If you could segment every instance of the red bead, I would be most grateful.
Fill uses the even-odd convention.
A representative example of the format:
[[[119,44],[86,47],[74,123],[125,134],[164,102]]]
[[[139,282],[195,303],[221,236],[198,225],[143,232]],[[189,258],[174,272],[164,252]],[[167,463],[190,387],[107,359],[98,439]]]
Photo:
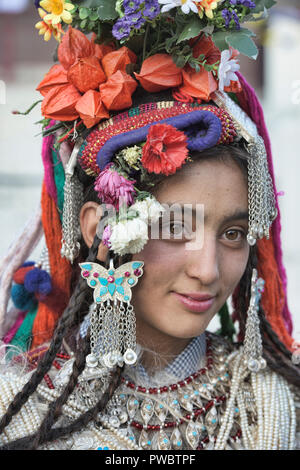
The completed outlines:
[[[171,387],[172,392],[173,391],[178,389],[178,385],[176,384],[172,384]]]
[[[165,386],[161,387],[161,388],[163,392],[167,392],[168,391],[168,387],[166,386]]]
[[[146,388],[144,387],[139,387],[139,391],[143,393],[147,392],[146,391]]]
[[[190,377],[189,376],[186,380],[187,383],[191,383],[192,382],[192,378]]]
[[[135,387],[136,386],[132,383],[130,382],[127,384],[129,388],[134,389]]]

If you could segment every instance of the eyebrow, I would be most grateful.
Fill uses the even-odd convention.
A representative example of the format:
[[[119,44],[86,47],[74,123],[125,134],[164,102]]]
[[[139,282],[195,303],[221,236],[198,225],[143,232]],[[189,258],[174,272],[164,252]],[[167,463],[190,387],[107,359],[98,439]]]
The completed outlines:
[[[247,222],[249,218],[249,214],[248,210],[238,209],[236,211],[231,214],[226,215],[222,220],[222,223],[226,223],[239,220],[247,220]],[[174,202],[167,202],[161,203],[167,205],[171,207],[176,204],[176,205],[181,207],[182,210],[184,208],[184,204],[180,202],[176,202],[172,201]],[[191,211],[193,216],[196,216],[196,209],[193,207]],[[204,215],[204,221],[207,221],[207,215]]]

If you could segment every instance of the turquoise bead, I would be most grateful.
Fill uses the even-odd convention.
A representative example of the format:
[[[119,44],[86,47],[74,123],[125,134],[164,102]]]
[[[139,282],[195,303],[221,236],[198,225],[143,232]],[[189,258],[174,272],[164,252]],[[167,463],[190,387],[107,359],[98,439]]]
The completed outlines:
[[[142,266],[142,263],[140,262],[133,262],[132,264],[132,268],[135,269],[140,268],[138,267]]]
[[[115,284],[119,285],[122,284],[122,283],[124,279],[124,277],[120,277],[122,278],[118,278],[115,280]]]
[[[95,280],[91,280],[90,283],[90,285],[94,287],[97,283],[96,282]]]
[[[100,303],[102,299],[99,297],[97,297],[96,300],[97,304],[99,301]]]
[[[132,285],[133,283],[134,285],[134,279],[130,278],[129,280],[128,278],[128,284]]]
[[[125,291],[124,293],[124,288],[121,286],[117,286],[116,288],[117,292],[123,295],[124,295]]]
[[[106,286],[108,284],[108,280],[104,278],[99,278],[99,280],[100,284]]]
[[[127,296],[124,296],[124,300],[126,301],[129,300],[129,296],[125,295]]]
[[[100,290],[100,296],[102,296],[106,294],[107,294],[108,290],[107,287],[101,287]]]
[[[116,288],[115,284],[109,284],[108,289],[108,290],[111,295],[112,297],[114,293]]]
[[[107,272],[111,275],[115,274],[114,273],[114,270],[110,270]]]
[[[86,270],[91,270],[92,269],[92,265],[90,264],[83,264],[81,267]]]

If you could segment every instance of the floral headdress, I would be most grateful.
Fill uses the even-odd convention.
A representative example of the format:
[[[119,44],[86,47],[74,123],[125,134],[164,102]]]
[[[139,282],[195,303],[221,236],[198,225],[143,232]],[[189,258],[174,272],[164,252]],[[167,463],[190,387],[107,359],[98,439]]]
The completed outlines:
[[[249,208],[250,215],[248,240],[251,245],[257,240],[258,257],[267,257],[269,261],[261,265],[259,275],[265,278],[264,268],[276,274],[264,297],[268,303],[272,298],[272,326],[284,343],[290,348],[291,321],[286,302],[282,304],[286,280],[281,260],[279,217],[272,223],[279,208],[274,193],[274,180],[270,147],[261,109],[254,92],[239,72],[238,55],[242,54],[255,59],[257,55],[253,32],[242,25],[246,22],[259,21],[267,16],[268,10],[276,3],[272,0],[87,0],[78,2],[65,0],[34,1],[41,20],[35,26],[47,41],[53,36],[57,41],[56,62],[36,88],[42,94],[43,158],[45,169],[42,203],[44,216],[43,223],[49,257],[51,277],[57,299],[62,299],[59,307],[50,302],[51,293],[47,294],[44,311],[38,313],[33,327],[35,346],[46,339],[39,331],[51,331],[58,315],[64,308],[71,292],[67,281],[71,266],[79,251],[79,230],[78,213],[82,203],[82,184],[78,178],[78,166],[89,176],[94,178],[94,187],[101,201],[116,208],[117,218],[106,217],[98,229],[98,234],[111,251],[120,255],[139,252],[147,241],[147,224],[160,216],[162,208],[150,192],[139,190],[136,179],[147,182],[149,174],[171,175],[190,160],[189,152],[204,150],[220,143],[228,144],[243,139],[249,153],[249,191],[259,196]],[[135,106],[135,96],[142,92],[151,95],[167,90],[172,100],[151,100]],[[256,177],[257,173],[265,175],[261,182]]]

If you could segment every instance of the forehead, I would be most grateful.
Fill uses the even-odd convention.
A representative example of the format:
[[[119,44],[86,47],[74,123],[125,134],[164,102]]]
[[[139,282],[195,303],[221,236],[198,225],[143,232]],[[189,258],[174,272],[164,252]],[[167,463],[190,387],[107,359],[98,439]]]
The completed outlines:
[[[232,161],[206,160],[194,162],[184,167],[177,173],[165,179],[155,192],[156,197],[160,203],[164,203],[199,204],[203,204],[206,216],[212,217],[214,215],[217,217],[238,211],[247,211],[248,203],[248,197],[247,180],[241,169]]]

